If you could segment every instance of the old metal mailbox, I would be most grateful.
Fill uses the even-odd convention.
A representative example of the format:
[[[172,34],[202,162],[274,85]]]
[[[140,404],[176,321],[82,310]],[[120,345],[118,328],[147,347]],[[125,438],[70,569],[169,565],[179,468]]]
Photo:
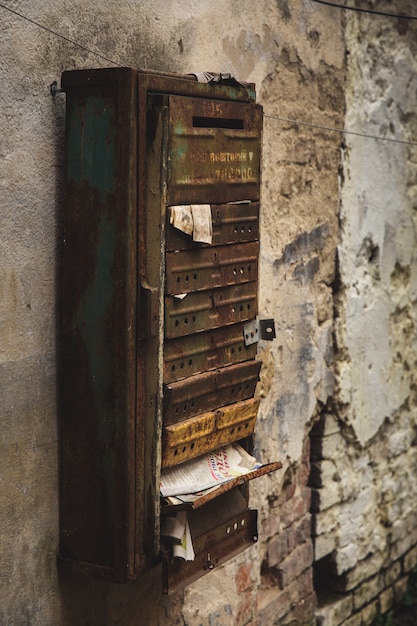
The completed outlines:
[[[230,81],[201,85],[192,75],[180,76],[120,68],[63,72],[62,85],[66,95],[66,167],[65,200],[62,222],[59,373],[60,439],[60,565],[71,570],[89,572],[119,582],[129,582],[162,560],[164,573],[162,587],[167,594],[203,574],[257,540],[256,513],[248,508],[247,481],[281,466],[278,462],[252,470],[181,503],[160,494],[161,474],[218,452],[236,441],[250,453],[259,401],[254,394],[261,364],[256,360],[256,342],[245,342],[245,325],[258,317],[259,201],[262,114],[252,86]],[[160,526],[185,510],[195,558],[186,562],[173,556],[172,545],[160,533]]]

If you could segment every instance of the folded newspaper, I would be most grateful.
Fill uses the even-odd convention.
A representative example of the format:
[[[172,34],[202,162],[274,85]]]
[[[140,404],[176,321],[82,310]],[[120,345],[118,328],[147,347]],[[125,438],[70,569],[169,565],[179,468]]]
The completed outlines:
[[[175,558],[179,558],[188,561],[192,561],[195,557],[190,530],[188,522],[186,511],[179,511],[176,515],[170,516],[163,516],[161,523],[161,535],[172,542],[172,553]]]
[[[198,458],[184,463],[176,467],[167,469],[162,471],[160,489],[162,497],[181,496],[211,489],[237,477],[247,473],[259,466],[255,458],[250,455],[238,444],[230,444]]]

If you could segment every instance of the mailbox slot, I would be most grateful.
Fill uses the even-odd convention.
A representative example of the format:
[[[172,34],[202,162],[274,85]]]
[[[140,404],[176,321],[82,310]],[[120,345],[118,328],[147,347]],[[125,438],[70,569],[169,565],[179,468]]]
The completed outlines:
[[[186,562],[173,560],[168,545],[162,546],[165,573],[164,592],[170,594],[200,577],[202,573],[206,573],[222,564],[249,546],[257,541],[257,511],[247,509],[246,499],[237,487],[233,490],[220,496],[215,500],[189,512],[188,517],[195,553],[195,560]]]

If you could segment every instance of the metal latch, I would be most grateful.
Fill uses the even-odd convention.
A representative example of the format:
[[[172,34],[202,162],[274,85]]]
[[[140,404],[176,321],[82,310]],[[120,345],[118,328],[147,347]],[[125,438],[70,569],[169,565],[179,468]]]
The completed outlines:
[[[261,339],[263,340],[272,341],[276,336],[275,328],[275,324],[273,319],[264,319],[260,320],[256,319],[251,321],[244,325],[244,331],[245,345],[247,346],[251,345],[255,343]]]

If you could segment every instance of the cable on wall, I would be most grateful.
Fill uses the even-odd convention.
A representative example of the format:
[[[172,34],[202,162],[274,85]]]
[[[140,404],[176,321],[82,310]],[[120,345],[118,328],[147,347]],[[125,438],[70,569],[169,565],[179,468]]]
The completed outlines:
[[[281,122],[285,122],[294,124],[328,131],[345,135],[351,135],[368,139],[388,142],[406,145],[417,146],[417,142],[402,140],[348,130],[340,129],[317,124],[310,123],[300,120],[296,120],[282,117],[275,115],[263,114],[263,118],[274,119]],[[33,25],[44,30],[49,33],[99,58],[119,67],[124,67],[120,63],[73,40],[41,24],[19,12],[16,11],[5,5],[0,2],[0,7],[27,21]],[[341,5],[337,5],[323,0],[311,0],[311,1],[343,8],[350,8]],[[56,83],[52,83],[51,88],[51,93],[59,91],[56,87]],[[417,18],[407,18],[410,19],[417,19]],[[54,84],[55,89],[52,88]]]
[[[400,144],[417,146],[417,142],[385,137],[371,134],[363,133],[331,127],[310,123],[303,121],[282,117],[275,115],[264,114],[263,115],[264,118],[276,119],[280,121],[309,127],[328,131],[345,135],[351,135],[374,140],[395,143]]]
[[[43,25],[30,18],[19,12],[5,5],[0,3],[0,7],[10,12],[34,25],[59,38],[87,52],[92,54],[101,59],[111,63],[119,67],[124,67],[121,64],[104,55],[89,48]]]
[[[397,14],[386,12],[379,11],[372,9],[367,9],[350,6],[324,0],[310,0],[313,2],[324,5],[336,8],[349,10],[357,12],[373,14],[379,16],[390,17],[408,20],[417,20],[417,16],[413,16],[402,14]]]

